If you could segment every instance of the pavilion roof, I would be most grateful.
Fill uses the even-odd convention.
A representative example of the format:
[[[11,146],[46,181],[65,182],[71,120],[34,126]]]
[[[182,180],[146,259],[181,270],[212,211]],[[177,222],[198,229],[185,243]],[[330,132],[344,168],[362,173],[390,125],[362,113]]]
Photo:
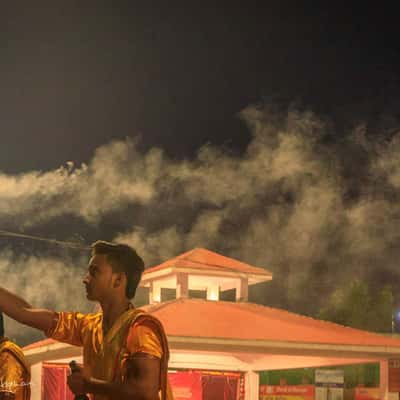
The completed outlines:
[[[160,264],[147,269],[144,271],[142,280],[146,281],[153,273],[171,268],[178,269],[194,270],[198,273],[202,273],[207,274],[207,272],[235,273],[256,276],[261,280],[272,280],[272,273],[264,268],[256,267],[229,257],[224,256],[215,252],[202,248],[196,248],[164,262]]]

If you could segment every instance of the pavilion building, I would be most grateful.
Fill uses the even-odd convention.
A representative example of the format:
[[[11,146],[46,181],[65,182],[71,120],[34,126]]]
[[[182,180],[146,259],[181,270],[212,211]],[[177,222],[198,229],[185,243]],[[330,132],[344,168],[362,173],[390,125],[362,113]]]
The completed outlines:
[[[398,399],[400,380],[400,340],[319,320],[282,310],[248,302],[249,286],[272,280],[272,274],[264,268],[255,267],[202,248],[196,248],[145,271],[140,285],[148,291],[149,303],[141,308],[160,319],[167,333],[170,349],[169,377],[177,400],[253,400],[265,398],[260,387],[260,377],[263,372],[304,368],[321,368],[359,364],[377,364],[379,371],[379,382],[375,390],[380,400]],[[81,348],[46,339],[23,348],[25,355],[31,366],[32,378],[32,400],[62,399],[73,399],[65,383],[69,360],[83,361]],[[221,291],[234,290],[236,301],[220,301]],[[312,392],[311,399],[318,397]]]

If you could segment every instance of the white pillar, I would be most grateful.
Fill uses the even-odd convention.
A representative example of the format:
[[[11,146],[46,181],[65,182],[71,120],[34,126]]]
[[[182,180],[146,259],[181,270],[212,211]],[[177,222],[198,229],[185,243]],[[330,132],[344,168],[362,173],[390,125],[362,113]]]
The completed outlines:
[[[189,296],[188,278],[188,274],[180,272],[176,276],[176,297],[177,299],[182,298],[188,298]]]
[[[388,400],[389,384],[389,369],[388,360],[386,359],[380,361],[380,399],[384,400]]]
[[[256,372],[252,371],[248,371],[245,375],[245,400],[258,400],[259,398],[259,374]]]
[[[41,396],[42,374],[42,362],[40,362],[35,364],[31,365],[31,400],[41,400]]]
[[[248,278],[240,278],[240,280],[236,288],[236,300],[237,302],[241,301],[246,302],[248,301]]]
[[[150,304],[158,303],[161,302],[161,288],[160,284],[154,282],[150,282],[149,301]]]
[[[211,285],[207,287],[207,300],[211,300],[218,301],[219,299],[219,285]]]

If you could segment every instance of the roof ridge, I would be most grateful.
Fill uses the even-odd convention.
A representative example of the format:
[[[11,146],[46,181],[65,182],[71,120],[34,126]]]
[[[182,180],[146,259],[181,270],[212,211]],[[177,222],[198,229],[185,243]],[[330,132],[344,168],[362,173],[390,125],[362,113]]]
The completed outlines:
[[[248,303],[241,303],[237,302],[236,304],[245,305],[250,305],[254,307],[258,307],[273,310],[277,310],[283,314],[288,314],[295,317],[299,319],[310,321],[310,320],[315,324],[320,324],[332,326],[341,329],[346,328],[346,329],[381,338],[383,337],[387,337],[379,333],[364,330],[344,325],[330,321],[316,318],[309,316],[301,314],[296,313],[292,311],[287,310],[264,305],[256,303],[246,302]],[[270,318],[279,319],[278,317],[270,316]],[[392,338],[389,337],[389,339],[394,339]],[[232,303],[234,302],[229,302]]]
[[[254,269],[262,270],[269,274],[273,274],[271,272],[266,269],[262,267],[254,266],[246,262],[237,259],[232,257],[229,257],[215,251],[207,249],[208,248],[206,248],[200,247],[192,249],[192,250],[185,253],[183,258],[195,263],[200,264],[211,266],[220,267],[228,269],[235,270],[236,272],[236,269],[228,266],[221,265],[208,263],[206,262],[200,262],[196,260],[190,259],[190,256],[198,250],[207,252],[217,256],[227,261],[232,260],[240,264],[249,268]]]
[[[255,268],[259,268],[254,266],[253,266],[243,261],[241,261],[235,258],[226,256],[222,254],[215,251],[210,250],[205,248],[196,248],[186,254],[186,257],[191,255],[193,253],[198,250],[207,252],[217,256],[224,259],[229,260],[234,260],[234,261],[244,265],[249,266]]]
[[[54,343],[58,343],[60,342],[52,338],[45,338],[28,344],[22,347],[22,349],[23,351],[28,350],[41,346],[46,343],[50,344],[49,345]]]
[[[240,271],[237,269],[236,268],[222,265],[208,263],[206,262],[200,262],[192,259],[188,259],[188,261],[198,264],[209,266],[217,267],[218,268],[222,268],[236,272],[240,272],[245,273],[244,271]],[[272,273],[265,269],[261,267],[257,267],[244,263],[240,262],[250,268],[258,269],[266,271],[265,272],[265,273],[271,275]],[[262,273],[260,270],[260,274]]]
[[[218,305],[225,305],[237,307],[238,306],[243,309],[247,307],[247,311],[256,313],[256,311],[250,308],[259,308],[268,309],[273,311],[277,311],[283,314],[287,314],[295,317],[301,320],[312,321],[314,325],[322,324],[323,325],[331,326],[335,328],[343,329],[344,328],[350,331],[354,331],[375,337],[382,338],[387,338],[392,340],[396,340],[396,339],[374,332],[367,331],[340,324],[330,321],[314,318],[306,315],[300,314],[287,310],[250,302],[217,301],[204,299],[197,299],[188,298],[184,299],[175,299],[177,300],[181,300],[181,302],[189,301],[190,302],[201,302]],[[272,319],[281,320],[277,315],[267,316]],[[168,303],[170,304],[176,300],[163,303],[162,304]]]
[[[255,266],[243,261],[233,258],[203,247],[196,247],[159,264],[146,268],[144,274],[154,271],[164,269],[170,267],[176,267],[179,262],[183,263],[186,261],[204,267],[210,267],[233,272],[238,272],[246,274],[255,274],[272,276],[272,272],[263,267]],[[201,258],[196,260],[196,253]],[[217,262],[212,262],[219,259],[220,263]],[[204,261],[200,259],[204,257]]]
[[[145,271],[153,268],[157,268],[161,266],[166,263],[170,263],[176,260],[184,258],[195,250],[197,249],[192,249],[178,255],[159,264],[151,266],[145,269]]]

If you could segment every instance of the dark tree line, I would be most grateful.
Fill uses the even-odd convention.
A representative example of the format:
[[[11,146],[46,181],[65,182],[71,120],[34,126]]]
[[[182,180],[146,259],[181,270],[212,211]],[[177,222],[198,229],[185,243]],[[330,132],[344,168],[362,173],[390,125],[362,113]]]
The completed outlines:
[[[369,286],[366,282],[358,280],[353,280],[347,286],[337,289],[330,297],[327,303],[319,312],[318,318],[331,321],[339,324],[370,331],[384,333],[389,333],[395,330],[399,327],[396,320],[397,314],[394,308],[394,300],[391,287],[387,285],[375,291],[371,290]]]

